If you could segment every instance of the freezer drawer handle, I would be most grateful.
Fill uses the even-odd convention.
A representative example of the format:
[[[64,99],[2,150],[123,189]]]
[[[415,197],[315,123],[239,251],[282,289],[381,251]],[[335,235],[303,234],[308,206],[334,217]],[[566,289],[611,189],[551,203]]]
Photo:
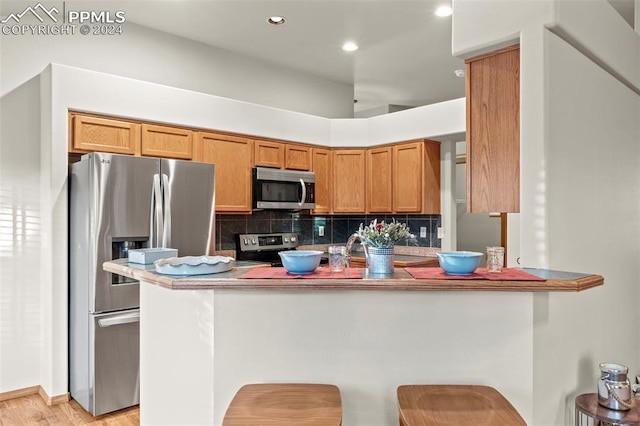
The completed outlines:
[[[124,314],[107,318],[99,319],[97,324],[101,327],[106,327],[131,323],[140,322],[140,316],[139,312],[136,313],[128,314]]]

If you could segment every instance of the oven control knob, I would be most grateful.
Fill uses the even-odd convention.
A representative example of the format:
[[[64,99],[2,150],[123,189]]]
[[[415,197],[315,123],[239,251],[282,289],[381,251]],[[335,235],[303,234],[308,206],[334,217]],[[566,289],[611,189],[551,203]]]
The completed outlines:
[[[292,241],[290,242],[295,242],[296,241],[296,237],[294,236],[292,236],[290,240]]]
[[[289,241],[289,237],[285,237],[284,240],[285,243],[288,243]]]
[[[244,245],[248,245],[249,243],[248,239],[246,238],[244,238]]]
[[[251,241],[252,246],[253,245],[256,245],[256,240],[254,237]]]

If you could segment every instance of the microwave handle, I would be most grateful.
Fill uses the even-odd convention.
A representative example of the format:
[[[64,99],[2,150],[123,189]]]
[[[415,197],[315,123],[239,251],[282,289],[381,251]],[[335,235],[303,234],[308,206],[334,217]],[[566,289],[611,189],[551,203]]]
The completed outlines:
[[[301,177],[300,182],[302,191],[302,195],[301,199],[299,203],[299,206],[302,206],[306,199],[306,186],[304,181]]]

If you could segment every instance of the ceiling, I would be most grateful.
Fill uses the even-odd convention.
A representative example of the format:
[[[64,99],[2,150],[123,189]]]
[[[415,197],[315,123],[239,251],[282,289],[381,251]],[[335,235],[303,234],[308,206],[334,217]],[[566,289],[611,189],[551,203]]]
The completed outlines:
[[[204,43],[282,66],[354,86],[354,112],[361,115],[363,111],[391,106],[418,106],[464,97],[464,78],[455,77],[454,70],[464,69],[464,61],[451,56],[451,17],[439,18],[433,14],[438,5],[450,4],[450,0],[217,0],[210,1],[182,0],[148,1],[123,0],[111,3],[121,4],[128,21]],[[267,18],[274,15],[284,16],[287,21],[283,26],[267,25]],[[359,44],[359,50],[352,52],[342,52],[341,45],[349,39]]]

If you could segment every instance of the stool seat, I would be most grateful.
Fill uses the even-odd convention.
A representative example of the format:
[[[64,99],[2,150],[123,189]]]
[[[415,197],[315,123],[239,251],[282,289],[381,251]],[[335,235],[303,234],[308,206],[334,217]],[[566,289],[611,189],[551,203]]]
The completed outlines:
[[[397,392],[400,422],[400,426],[470,425],[479,426],[527,425],[508,400],[492,387],[473,385],[403,385],[398,387]]]
[[[236,393],[227,410],[223,422],[223,426],[241,425],[245,426],[258,425],[264,426],[271,425],[301,425],[340,426],[342,417],[341,396],[338,387],[326,384],[275,383],[271,384],[251,384],[245,385]]]

